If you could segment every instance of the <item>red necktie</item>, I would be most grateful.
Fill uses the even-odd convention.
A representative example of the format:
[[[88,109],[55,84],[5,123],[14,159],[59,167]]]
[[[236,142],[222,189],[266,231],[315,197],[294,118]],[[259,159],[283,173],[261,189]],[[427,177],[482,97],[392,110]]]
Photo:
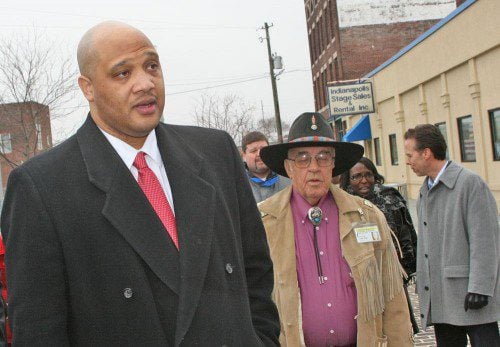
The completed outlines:
[[[136,157],[133,164],[138,170],[138,183],[158,216],[162,222],[164,226],[178,250],[179,249],[178,242],[178,237],[175,218],[174,214],[157,177],[154,173],[148,166],[145,159],[145,152],[139,152]]]

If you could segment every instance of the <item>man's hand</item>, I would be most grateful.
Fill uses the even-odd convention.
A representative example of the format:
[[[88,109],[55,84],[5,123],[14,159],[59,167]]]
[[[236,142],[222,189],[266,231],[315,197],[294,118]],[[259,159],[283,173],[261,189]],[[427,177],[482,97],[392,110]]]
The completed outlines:
[[[464,307],[466,312],[469,309],[479,309],[487,305],[488,303],[488,296],[480,294],[474,293],[468,293],[465,298]]]

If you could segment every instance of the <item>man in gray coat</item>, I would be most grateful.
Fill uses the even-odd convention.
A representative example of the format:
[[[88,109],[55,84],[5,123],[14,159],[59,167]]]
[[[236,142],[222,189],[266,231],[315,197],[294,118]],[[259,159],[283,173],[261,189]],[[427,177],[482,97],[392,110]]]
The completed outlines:
[[[266,137],[262,132],[254,131],[245,135],[242,139],[242,156],[245,163],[247,173],[252,190],[253,195],[257,203],[258,203],[266,199],[290,185],[291,183],[289,178],[279,175],[269,169],[265,163],[261,160],[260,153],[261,148],[268,147],[269,143]]]
[[[446,160],[446,143],[438,128],[428,123],[408,130],[405,134],[405,146],[406,162],[418,176],[427,176],[421,188],[417,205],[419,224],[419,234],[417,258],[417,288],[420,304],[422,323],[424,327],[434,325],[437,346],[467,346],[467,334],[473,346],[500,346],[497,321],[500,317],[499,282],[499,232],[496,201],[486,184],[478,175],[453,162]]]

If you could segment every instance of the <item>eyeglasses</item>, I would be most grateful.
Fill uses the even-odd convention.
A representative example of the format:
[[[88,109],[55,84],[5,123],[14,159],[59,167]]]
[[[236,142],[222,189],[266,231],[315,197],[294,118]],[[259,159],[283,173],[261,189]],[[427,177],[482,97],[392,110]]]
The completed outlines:
[[[326,167],[331,165],[334,163],[335,159],[331,153],[323,152],[314,156],[314,157],[319,167]],[[297,155],[294,159],[288,158],[287,159],[295,162],[295,165],[299,168],[305,168],[309,167],[313,157],[308,153],[303,153]]]
[[[358,173],[350,176],[351,181],[358,181],[363,179],[364,178],[367,180],[371,180],[374,178],[374,174],[372,172],[368,171],[369,172],[362,173]]]

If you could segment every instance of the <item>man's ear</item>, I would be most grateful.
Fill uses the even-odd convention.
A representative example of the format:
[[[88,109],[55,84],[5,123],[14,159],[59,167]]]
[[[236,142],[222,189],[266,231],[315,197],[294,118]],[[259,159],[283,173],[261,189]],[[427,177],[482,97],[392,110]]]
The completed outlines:
[[[290,179],[292,179],[293,175],[293,170],[290,164],[290,161],[286,159],[284,161],[284,167],[287,174]]]
[[[81,75],[78,79],[78,83],[81,90],[85,97],[89,102],[93,102],[94,100],[94,94],[92,82],[88,77]]]
[[[429,159],[433,157],[433,154],[430,148],[426,147],[425,149],[424,147],[423,154],[425,160]]]

